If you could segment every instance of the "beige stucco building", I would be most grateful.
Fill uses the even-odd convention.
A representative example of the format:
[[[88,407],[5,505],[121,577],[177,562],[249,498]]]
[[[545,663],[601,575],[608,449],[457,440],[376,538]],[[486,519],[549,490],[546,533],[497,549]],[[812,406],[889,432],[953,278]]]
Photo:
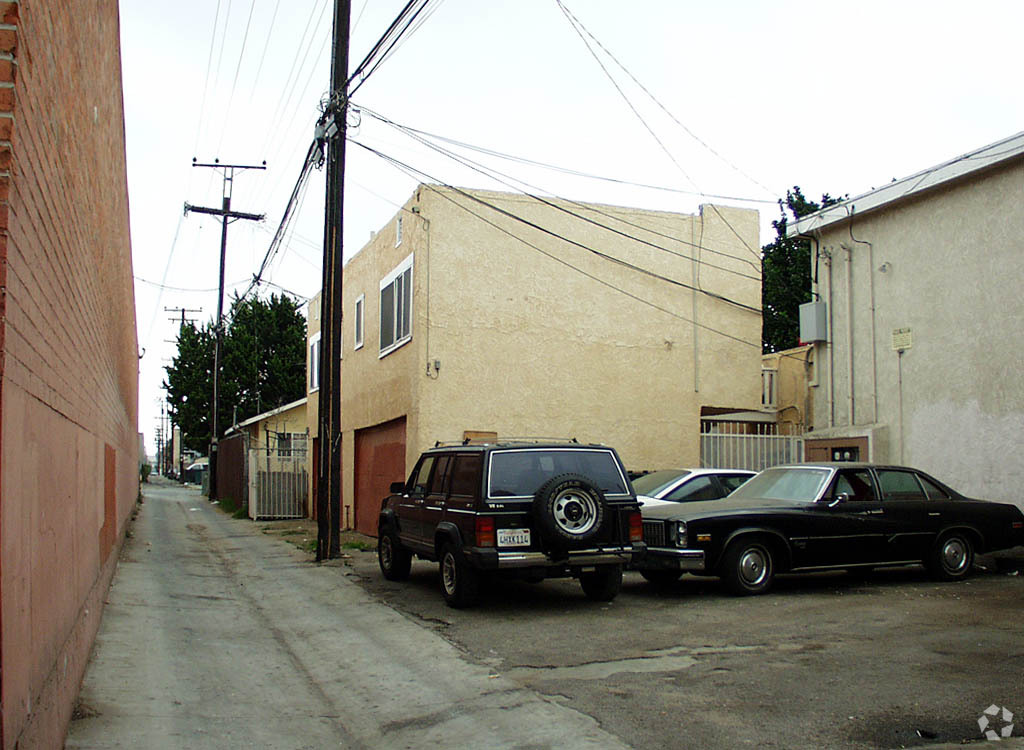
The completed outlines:
[[[1024,243],[1024,132],[811,215],[791,225],[790,236],[802,235],[811,238],[815,303],[802,312],[808,317],[801,338],[815,343],[811,380],[814,419],[807,443],[808,459],[850,455],[865,459],[909,464],[931,472],[965,494],[1021,503],[1024,458],[1014,449],[1024,428],[1024,333],[1021,328]]]
[[[526,196],[421,185],[401,210],[345,267],[343,280],[342,451],[343,524],[374,534],[379,503],[391,481],[403,479],[421,451],[439,440],[460,440],[468,430],[508,437],[566,437],[609,444],[617,448],[630,469],[699,464],[699,422],[703,406],[757,409],[760,401],[760,270],[757,211],[705,205],[698,216],[560,201],[547,204]],[[310,304],[310,365],[314,366],[318,302]]]
[[[809,344],[762,355],[761,362],[762,387],[761,404],[762,411],[773,413],[779,435],[802,435],[807,428],[813,425],[813,403],[807,381],[813,375],[814,361],[814,347]]]

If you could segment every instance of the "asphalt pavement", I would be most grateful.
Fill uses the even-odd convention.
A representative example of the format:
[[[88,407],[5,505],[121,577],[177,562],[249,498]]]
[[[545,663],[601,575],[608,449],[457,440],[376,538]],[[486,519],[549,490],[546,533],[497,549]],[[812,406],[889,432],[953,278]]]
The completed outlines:
[[[194,489],[155,479],[143,489],[144,501],[121,555],[75,715],[67,735],[66,748],[422,748],[443,746],[482,748],[617,748],[627,746],[587,715],[558,699],[540,694],[473,661],[437,633],[371,597],[348,578],[350,571],[340,560],[318,566],[292,544],[262,534],[257,524],[225,516]]]

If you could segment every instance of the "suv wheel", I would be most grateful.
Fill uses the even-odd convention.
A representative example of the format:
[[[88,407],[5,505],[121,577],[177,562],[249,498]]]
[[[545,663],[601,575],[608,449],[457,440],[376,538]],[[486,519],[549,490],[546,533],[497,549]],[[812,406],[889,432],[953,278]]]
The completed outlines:
[[[450,543],[443,547],[439,564],[442,593],[448,605],[454,608],[462,608],[472,606],[479,600],[481,577],[479,572],[465,563]]]
[[[382,529],[379,533],[377,549],[379,566],[386,580],[397,581],[406,580],[410,574],[412,554],[403,547],[393,531],[386,531]]]
[[[598,567],[596,571],[580,574],[580,584],[586,596],[591,600],[605,602],[612,601],[620,591],[623,577],[622,565],[607,565]]]
[[[590,479],[578,474],[564,474],[552,478],[542,485],[536,494],[533,504],[535,519],[542,535],[552,546],[560,547],[587,542],[599,534],[605,518],[605,499],[600,489]]]

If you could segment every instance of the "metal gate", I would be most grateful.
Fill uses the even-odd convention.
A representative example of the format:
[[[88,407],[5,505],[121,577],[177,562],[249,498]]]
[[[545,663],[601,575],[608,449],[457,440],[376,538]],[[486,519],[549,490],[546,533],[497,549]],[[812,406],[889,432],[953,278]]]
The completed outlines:
[[[268,519],[299,518],[306,515],[308,483],[305,440],[299,441],[294,436],[288,448],[279,444],[277,448],[255,448],[249,450],[249,517],[255,520]]]
[[[804,459],[804,438],[790,435],[765,434],[762,425],[743,425],[737,430],[738,425],[727,423],[703,423],[700,449],[702,466],[756,471],[782,464],[801,463]]]

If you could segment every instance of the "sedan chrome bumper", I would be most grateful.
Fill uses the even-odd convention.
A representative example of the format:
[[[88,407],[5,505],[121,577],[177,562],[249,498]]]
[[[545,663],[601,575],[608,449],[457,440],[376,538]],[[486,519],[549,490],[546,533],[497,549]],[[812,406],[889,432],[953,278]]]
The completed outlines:
[[[651,569],[672,569],[684,571],[704,571],[706,566],[705,550],[682,549],[666,547],[647,547],[646,556],[639,567]]]

